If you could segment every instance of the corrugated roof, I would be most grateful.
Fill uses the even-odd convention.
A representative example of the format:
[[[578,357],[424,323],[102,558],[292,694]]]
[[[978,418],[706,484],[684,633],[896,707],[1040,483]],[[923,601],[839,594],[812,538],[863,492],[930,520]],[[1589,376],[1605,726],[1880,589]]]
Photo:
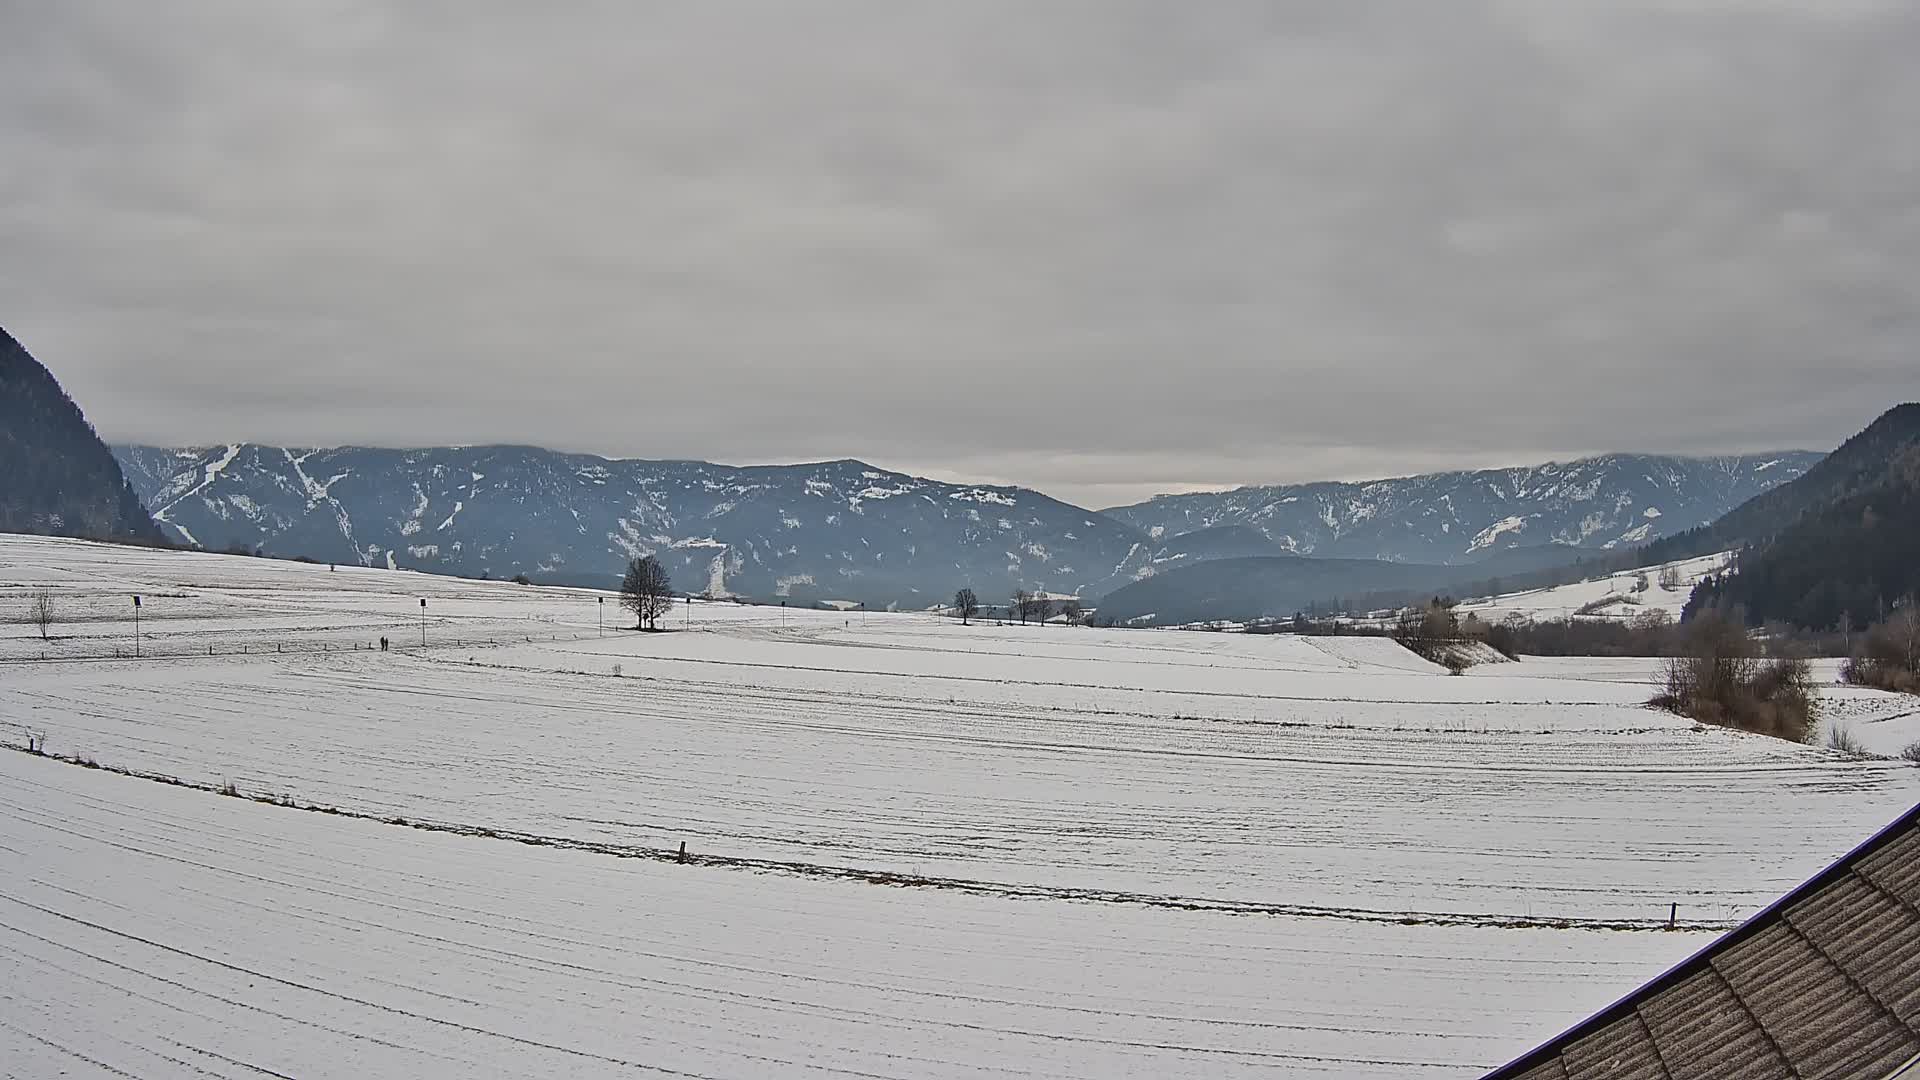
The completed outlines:
[[[1858,848],[1732,932],[1619,1002],[1514,1062],[1487,1075],[1486,1080],[1671,1080],[1861,1078],[1868,1080],[1920,1077],[1920,844],[1920,807],[1916,807]]]

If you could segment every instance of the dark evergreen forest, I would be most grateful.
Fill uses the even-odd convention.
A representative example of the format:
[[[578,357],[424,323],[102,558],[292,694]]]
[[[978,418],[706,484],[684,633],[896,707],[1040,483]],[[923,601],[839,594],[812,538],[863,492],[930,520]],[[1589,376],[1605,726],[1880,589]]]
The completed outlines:
[[[0,532],[58,535],[108,540],[160,543],[164,539],[123,476],[119,464],[54,377],[9,334],[0,329]]]
[[[1881,621],[1920,590],[1920,404],[1904,404],[1890,411],[1803,477],[1770,493],[1729,515],[1751,517],[1731,571],[1696,588],[1687,615],[1713,608],[1743,611],[1749,624],[1778,621],[1809,629],[1859,629]]]

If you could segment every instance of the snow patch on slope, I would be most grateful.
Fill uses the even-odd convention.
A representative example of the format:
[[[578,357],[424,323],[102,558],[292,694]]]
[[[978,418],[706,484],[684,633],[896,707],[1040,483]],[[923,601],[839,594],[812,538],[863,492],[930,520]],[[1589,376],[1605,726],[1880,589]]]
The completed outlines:
[[[157,520],[172,524],[167,517],[168,512],[176,505],[188,497],[204,491],[230,466],[240,453],[241,444],[228,444],[223,455],[217,461],[209,462],[204,466],[202,479],[193,487],[172,500],[160,509],[153,512],[152,516]]]
[[[812,586],[817,584],[813,574],[797,574],[776,578],[775,595],[779,597],[790,597],[793,586],[798,585]]]
[[[1468,549],[1470,552],[1483,550],[1495,544],[1502,535],[1523,531],[1527,523],[1526,518],[1519,516],[1508,516],[1482,530],[1475,537]]]
[[[948,497],[952,500],[991,504],[1005,506],[1015,506],[1018,502],[1011,496],[981,488],[974,488],[950,493]]]

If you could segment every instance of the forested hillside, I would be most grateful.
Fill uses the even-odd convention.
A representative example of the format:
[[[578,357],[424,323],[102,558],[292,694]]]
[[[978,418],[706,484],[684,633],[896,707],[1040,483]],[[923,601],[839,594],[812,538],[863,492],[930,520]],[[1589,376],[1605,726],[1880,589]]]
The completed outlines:
[[[1920,589],[1920,404],[1904,404],[1889,411],[1800,479],[1754,500],[1705,531],[1744,540],[1730,573],[1697,588],[1688,613],[1711,607],[1741,607],[1751,622],[1778,620],[1818,630],[1847,624],[1856,629],[1883,618],[1886,612]]]
[[[161,541],[160,533],[123,476],[118,463],[50,372],[7,332],[0,329],[0,532],[32,533],[118,540]]]

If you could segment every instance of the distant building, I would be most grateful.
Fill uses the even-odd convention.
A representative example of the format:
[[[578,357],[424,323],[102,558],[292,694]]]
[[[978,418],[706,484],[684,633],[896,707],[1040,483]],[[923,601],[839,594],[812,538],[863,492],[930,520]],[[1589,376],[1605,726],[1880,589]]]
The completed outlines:
[[[1485,1080],[1679,1080],[1683,1078],[1920,1080],[1920,807],[1914,809],[1832,866],[1729,934],[1614,1005],[1509,1065],[1489,1073]]]

